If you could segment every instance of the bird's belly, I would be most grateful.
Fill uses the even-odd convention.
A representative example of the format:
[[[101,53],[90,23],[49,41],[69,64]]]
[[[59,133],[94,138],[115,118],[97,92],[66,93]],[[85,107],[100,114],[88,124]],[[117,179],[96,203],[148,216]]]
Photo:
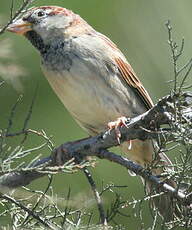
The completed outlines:
[[[103,80],[101,76],[94,75],[94,72],[89,72],[89,69],[81,67],[78,72],[76,69],[72,69],[69,71],[66,70],[54,72],[44,70],[45,75],[53,89],[62,102],[78,123],[83,128],[91,135],[93,135],[106,129],[107,127],[107,123],[116,119],[121,116],[133,116],[132,102],[128,100],[129,95],[120,95]]]

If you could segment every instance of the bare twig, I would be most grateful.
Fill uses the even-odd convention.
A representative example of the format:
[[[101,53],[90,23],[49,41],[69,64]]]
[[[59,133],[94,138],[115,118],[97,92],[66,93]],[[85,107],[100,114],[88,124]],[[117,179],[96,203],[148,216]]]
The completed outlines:
[[[174,94],[179,93],[179,94],[182,92],[184,85],[186,82],[188,76],[191,71],[192,65],[192,58],[189,59],[183,66],[179,67],[178,63],[179,59],[183,53],[184,49],[184,38],[182,39],[180,47],[179,49],[179,45],[173,40],[172,27],[170,21],[168,20],[166,23],[167,31],[168,29],[168,43],[170,47],[172,60],[173,61],[173,65],[174,81],[173,79],[174,85],[173,90]],[[181,79],[180,84],[178,80],[178,79],[179,75]],[[182,72],[183,74],[185,69],[186,71],[186,72],[183,77],[182,74]]]
[[[38,200],[34,206],[31,210],[32,213],[35,213],[35,209],[37,208],[39,204],[42,199],[43,198],[44,198],[50,187],[52,182],[52,176],[50,176],[48,185],[47,186],[45,190],[40,196],[38,199]],[[30,216],[29,212],[28,215],[29,216],[26,216],[22,224],[24,227],[25,224],[28,220]]]
[[[14,204],[26,212],[40,223],[47,228],[55,230],[56,229],[54,225],[52,223],[48,223],[50,222],[45,220],[47,219],[44,219],[41,217],[36,213],[20,203],[20,202],[17,201],[13,198],[9,196],[4,194],[3,196],[1,193],[0,198],[3,199],[4,199]]]
[[[27,0],[23,1],[22,5],[20,7],[13,16],[13,10],[14,0],[12,0],[10,8],[10,18],[6,25],[2,26],[4,27],[0,29],[0,35],[3,34],[10,24],[22,14],[23,12],[34,0]]]
[[[102,225],[107,226],[107,222],[104,209],[102,200],[100,195],[96,187],[95,181],[94,181],[90,172],[88,169],[89,168],[84,168],[83,171],[90,185],[94,195],[95,199],[97,203],[98,208],[100,216],[101,224],[104,224]]]

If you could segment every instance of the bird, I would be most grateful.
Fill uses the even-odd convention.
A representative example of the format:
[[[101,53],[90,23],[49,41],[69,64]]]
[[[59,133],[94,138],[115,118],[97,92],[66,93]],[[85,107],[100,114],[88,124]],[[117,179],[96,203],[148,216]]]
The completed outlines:
[[[141,114],[153,107],[153,101],[144,87],[126,58],[117,46],[106,36],[96,30],[77,14],[70,10],[59,6],[41,6],[29,8],[26,13],[9,25],[7,30],[14,33],[22,35],[27,38],[40,54],[42,71],[55,93],[75,120],[89,135],[93,136],[104,131],[107,127],[118,129],[119,126],[124,124],[126,118],[132,118]],[[148,167],[153,163],[161,166],[152,169],[152,173],[159,176],[165,168],[170,168],[172,163],[164,153],[160,152],[154,161],[154,157],[155,148],[152,140],[146,140],[144,141],[136,139],[129,143],[120,143],[122,150],[128,158],[144,167]],[[166,220],[172,220],[176,214],[176,208],[169,195],[165,194],[154,199],[154,203],[160,214]],[[146,186],[149,194],[153,188],[149,182],[145,181]],[[167,179],[166,182],[175,187],[176,185],[172,179]],[[121,137],[117,130],[117,139]]]

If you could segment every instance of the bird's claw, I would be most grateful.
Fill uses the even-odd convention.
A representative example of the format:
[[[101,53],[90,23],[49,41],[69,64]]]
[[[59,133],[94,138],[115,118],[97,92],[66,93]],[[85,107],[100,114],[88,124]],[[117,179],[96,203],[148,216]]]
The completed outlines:
[[[107,126],[108,126],[110,132],[113,128],[115,131],[116,137],[119,144],[120,144],[121,133],[119,129],[119,128],[123,126],[127,127],[126,121],[127,123],[127,118],[125,117],[120,117],[115,121],[109,122]],[[131,141],[128,148],[129,149],[131,145]]]

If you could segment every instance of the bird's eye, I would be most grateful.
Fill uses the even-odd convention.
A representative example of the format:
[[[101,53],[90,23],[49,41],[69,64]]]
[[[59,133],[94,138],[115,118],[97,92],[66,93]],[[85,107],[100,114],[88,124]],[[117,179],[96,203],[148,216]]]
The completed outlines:
[[[41,17],[45,15],[46,14],[42,11],[39,11],[37,14],[38,17]]]

